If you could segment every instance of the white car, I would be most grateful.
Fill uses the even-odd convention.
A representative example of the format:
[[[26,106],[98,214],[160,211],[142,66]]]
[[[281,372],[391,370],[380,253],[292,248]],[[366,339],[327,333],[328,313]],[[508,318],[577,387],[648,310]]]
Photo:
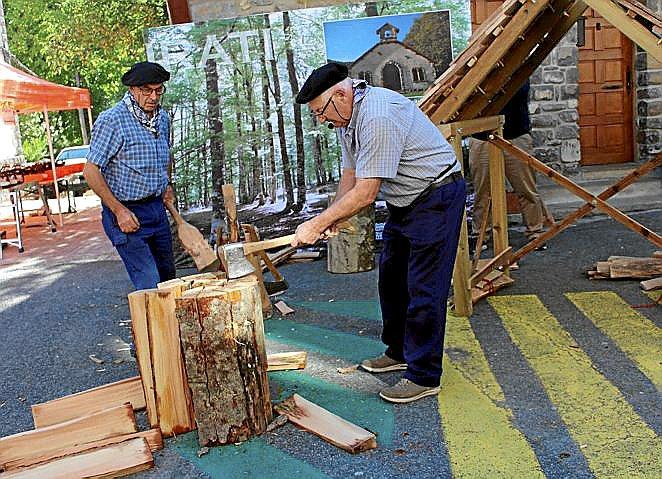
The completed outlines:
[[[89,145],[81,145],[79,146],[75,146],[63,148],[56,157],[56,165],[65,165],[84,164],[86,161],[86,157],[90,149]],[[77,173],[69,179],[71,191],[76,195],[80,195],[88,189],[90,189],[82,173]]]

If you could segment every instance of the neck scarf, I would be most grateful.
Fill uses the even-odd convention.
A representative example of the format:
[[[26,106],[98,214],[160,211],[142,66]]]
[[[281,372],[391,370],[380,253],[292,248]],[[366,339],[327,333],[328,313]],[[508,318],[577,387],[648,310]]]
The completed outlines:
[[[156,137],[158,137],[159,131],[159,120],[161,107],[159,106],[155,109],[152,116],[151,116],[141,108],[136,100],[128,90],[122,100],[130,111],[141,125],[143,126]]]

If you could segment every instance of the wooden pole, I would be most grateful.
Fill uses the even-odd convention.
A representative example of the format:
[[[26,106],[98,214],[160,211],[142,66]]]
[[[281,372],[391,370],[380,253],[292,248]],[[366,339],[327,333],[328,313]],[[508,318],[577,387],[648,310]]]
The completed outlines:
[[[493,144],[489,144],[488,149],[489,172],[490,178],[491,213],[493,228],[493,235],[494,255],[497,256],[508,248],[508,234],[507,211],[505,184],[505,170],[503,152]],[[503,128],[496,129],[497,135],[502,135]],[[504,268],[504,273],[508,276],[508,268]]]
[[[491,135],[489,140],[494,148],[501,148],[508,151],[511,155],[552,179],[554,181],[567,189],[572,193],[590,203],[595,207],[599,208],[614,219],[633,231],[641,235],[658,247],[662,247],[662,237],[656,233],[642,225],[619,210],[605,202],[602,198],[596,196],[527,153],[501,137],[501,135]]]
[[[46,130],[50,157],[52,169],[54,188],[58,206],[58,210],[60,221],[60,226],[63,226],[63,217],[60,197],[59,192],[59,188],[57,175],[55,163],[55,159],[53,147],[53,143],[51,133],[47,107],[44,107],[43,112],[45,120],[45,128]],[[48,201],[47,197],[45,201]]]
[[[473,313],[473,306],[471,296],[471,288],[469,279],[471,274],[471,265],[469,256],[468,235],[466,219],[466,211],[463,212],[459,241],[453,273],[453,298],[456,315],[468,317]],[[456,157],[463,167],[462,138],[456,131],[450,139],[450,142],[454,149]]]
[[[87,108],[87,114],[90,131],[90,137],[91,135],[91,134],[93,126],[93,122],[91,108]]]

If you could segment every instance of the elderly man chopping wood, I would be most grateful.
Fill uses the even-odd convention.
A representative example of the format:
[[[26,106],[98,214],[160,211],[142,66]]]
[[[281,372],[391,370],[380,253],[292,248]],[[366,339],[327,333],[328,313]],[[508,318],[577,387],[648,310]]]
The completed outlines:
[[[396,384],[381,391],[380,396],[389,402],[404,403],[439,393],[447,302],[465,200],[465,184],[459,163],[452,149],[440,132],[412,101],[391,90],[369,86],[365,82],[349,78],[347,68],[340,64],[330,63],[313,71],[296,97],[297,103],[307,104],[320,121],[337,130],[342,151],[343,169],[335,201],[328,209],[298,227],[292,245],[312,244],[333,230],[337,222],[350,217],[374,201],[380,189],[384,197],[390,214],[383,232],[384,243],[379,265],[379,292],[383,321],[382,339],[386,346],[385,355],[362,361],[362,367],[372,373],[405,370],[404,377]]]

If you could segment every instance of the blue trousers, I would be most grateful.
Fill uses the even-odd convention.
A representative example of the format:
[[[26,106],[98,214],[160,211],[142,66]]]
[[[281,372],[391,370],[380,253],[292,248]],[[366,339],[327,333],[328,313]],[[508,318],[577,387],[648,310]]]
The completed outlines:
[[[172,236],[164,204],[160,197],[145,203],[125,205],[135,214],[139,221],[140,227],[136,232],[127,234],[121,231],[117,224],[114,214],[104,205],[102,209],[102,223],[106,234],[118,252],[125,266],[131,281],[136,289],[146,289],[155,288],[159,282],[173,279],[176,275],[173,253]]]
[[[412,208],[398,208],[389,205],[390,214],[383,231],[384,243],[379,266],[379,291],[383,322],[382,340],[387,346],[386,355],[394,359],[406,362],[407,368],[404,377],[421,386],[439,386],[441,377],[447,301],[464,210],[466,186],[462,178],[454,182],[438,187]]]

